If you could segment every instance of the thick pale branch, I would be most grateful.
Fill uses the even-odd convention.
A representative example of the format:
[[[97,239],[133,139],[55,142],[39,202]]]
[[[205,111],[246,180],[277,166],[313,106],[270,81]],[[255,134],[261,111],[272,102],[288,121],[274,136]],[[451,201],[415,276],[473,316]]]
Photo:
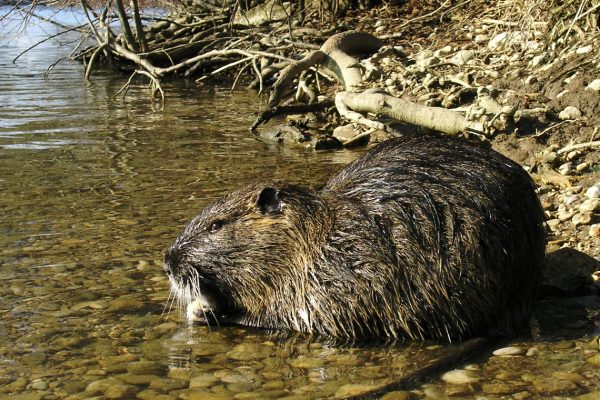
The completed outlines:
[[[336,95],[336,106],[342,115],[347,114],[349,110],[358,113],[371,113],[381,115],[404,122],[453,135],[468,131],[482,131],[481,123],[469,121],[462,115],[454,111],[439,107],[430,107],[400,99],[381,91],[366,91],[361,93],[341,92]],[[369,119],[370,123],[364,124],[370,127],[377,127]],[[358,118],[355,114],[350,114],[350,119]],[[361,119],[356,122],[365,123]]]
[[[377,38],[369,33],[354,31],[350,31],[331,36],[318,50],[310,52],[300,60],[293,63],[281,71],[279,78],[273,87],[273,91],[269,101],[269,107],[273,107],[278,104],[286,87],[302,72],[316,65],[321,65],[331,72],[348,91],[362,81],[362,72],[358,66],[358,59],[353,56],[359,54],[371,54],[375,52],[382,46],[382,42]]]

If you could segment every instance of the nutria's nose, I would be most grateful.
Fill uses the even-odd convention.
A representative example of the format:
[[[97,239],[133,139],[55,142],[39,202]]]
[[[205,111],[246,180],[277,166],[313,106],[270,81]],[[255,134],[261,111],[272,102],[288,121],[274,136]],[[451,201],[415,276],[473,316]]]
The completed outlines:
[[[176,246],[174,246],[166,251],[164,258],[164,262],[163,267],[165,271],[169,274],[176,275],[181,268],[180,267],[184,252],[183,253],[182,249]]]

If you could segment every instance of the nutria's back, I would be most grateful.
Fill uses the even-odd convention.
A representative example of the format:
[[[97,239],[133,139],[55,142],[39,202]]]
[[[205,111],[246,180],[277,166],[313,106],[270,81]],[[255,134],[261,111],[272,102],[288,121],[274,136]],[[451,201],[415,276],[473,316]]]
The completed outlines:
[[[388,141],[365,154],[334,177],[319,192],[275,182],[259,182],[243,187],[210,205],[189,224],[165,257],[165,266],[174,290],[188,307],[188,315],[209,321],[211,312],[217,320],[248,325],[328,334],[340,337],[386,336],[416,338],[461,338],[482,334],[512,334],[526,326],[541,277],[541,266],[545,246],[542,211],[531,180],[521,167],[487,147],[460,139],[428,135]]]

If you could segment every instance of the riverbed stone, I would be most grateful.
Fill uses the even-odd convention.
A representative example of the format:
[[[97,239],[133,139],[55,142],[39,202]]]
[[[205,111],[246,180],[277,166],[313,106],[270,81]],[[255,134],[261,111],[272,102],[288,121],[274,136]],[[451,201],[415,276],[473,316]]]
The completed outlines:
[[[596,354],[586,359],[587,363],[588,363],[595,366],[600,366],[600,354]]]
[[[137,393],[140,390],[134,386],[125,384],[118,385],[114,385],[107,388],[104,393],[104,396],[109,399],[130,399],[134,398]]]
[[[102,379],[94,381],[88,384],[85,389],[85,392],[91,395],[95,395],[102,394],[109,388],[113,386],[121,385],[123,381],[113,378],[105,378],[107,379]]]
[[[189,386],[190,389],[199,388],[207,388],[212,386],[221,380],[212,374],[205,374],[203,375],[196,376],[190,379]]]
[[[162,363],[153,361],[135,361],[137,362],[132,362],[127,365],[127,370],[130,374],[135,375],[153,375],[164,376],[168,371],[168,367]]]
[[[268,346],[262,344],[254,343],[240,343],[228,352],[225,354],[228,358],[240,361],[248,361],[262,359],[270,356],[272,352],[272,348]]]
[[[36,379],[31,382],[31,387],[32,389],[41,390],[45,390],[49,388],[48,383],[40,379]]]
[[[290,365],[295,368],[307,369],[316,368],[322,367],[324,365],[324,361],[322,359],[303,356],[299,356],[299,357],[291,361]]]
[[[480,379],[476,372],[460,369],[449,371],[443,374],[441,379],[445,382],[451,384],[459,385],[464,384],[477,383]]]
[[[573,390],[577,388],[577,385],[569,381],[564,380],[545,378],[547,379],[537,379],[532,382],[538,394],[555,395]]]
[[[377,389],[377,385],[359,384],[347,384],[342,386],[337,390],[335,394],[335,398],[342,399],[367,393],[376,389]]]
[[[494,351],[493,354],[497,356],[514,356],[521,355],[526,353],[526,349],[520,348],[522,347],[513,346],[509,346],[507,347],[501,348]]]
[[[228,400],[232,397],[225,394],[219,394],[213,393],[206,391],[191,391],[188,395],[187,400]]]
[[[380,400],[411,400],[415,399],[415,397],[412,392],[404,391],[394,391],[387,393],[381,397],[380,396]]]
[[[124,382],[132,385],[141,386],[146,386],[150,384],[153,380],[160,379],[160,377],[156,375],[129,375],[125,374],[127,375],[121,375],[119,378],[123,380]]]
[[[189,386],[188,382],[174,379],[163,378],[159,378],[151,381],[149,387],[156,390],[167,392],[174,390],[186,388]]]

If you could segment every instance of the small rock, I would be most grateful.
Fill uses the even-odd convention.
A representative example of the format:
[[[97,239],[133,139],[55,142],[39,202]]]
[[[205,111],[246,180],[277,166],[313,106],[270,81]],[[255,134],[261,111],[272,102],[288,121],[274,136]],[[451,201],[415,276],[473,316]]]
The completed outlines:
[[[561,222],[560,219],[556,218],[548,220],[546,222],[548,226],[551,230],[556,230]]]
[[[593,186],[592,186],[586,190],[585,195],[590,199],[596,199],[600,198],[600,186],[596,185],[595,185]]]
[[[525,83],[529,85],[530,85],[534,84],[538,82],[538,78],[536,76],[532,75],[530,76],[529,76],[525,79]]]
[[[569,161],[573,161],[573,160],[581,155],[581,152],[577,150],[574,150],[567,153],[566,159]]]
[[[587,85],[586,90],[596,91],[600,91],[600,79],[595,79]]]
[[[599,366],[600,368],[600,354],[596,354],[596,355],[590,357],[586,359],[587,363],[592,364],[590,365]]]
[[[538,394],[546,394],[550,395],[559,394],[563,392],[571,391],[577,388],[575,384],[569,381],[554,379],[546,378],[548,379],[539,379],[532,382]]]
[[[579,198],[579,196],[577,195],[570,195],[564,197],[563,202],[565,205],[569,206],[575,203]]]
[[[600,224],[594,224],[590,226],[589,231],[589,236],[592,237],[596,237],[596,238],[600,237]]]
[[[271,347],[262,344],[254,343],[241,343],[232,348],[226,355],[228,358],[240,361],[248,361],[261,359],[269,357],[273,351]]]
[[[219,378],[211,374],[212,375],[203,375],[197,376],[192,378],[189,383],[189,387],[190,389],[197,388],[207,388],[212,386],[218,382]]]
[[[581,111],[575,107],[571,106],[568,106],[558,114],[560,120],[574,120],[580,118],[582,115]]]
[[[506,347],[498,349],[493,352],[494,355],[501,356],[514,356],[521,355],[526,353],[526,350],[520,347],[512,346],[508,346],[510,347]]]
[[[565,163],[559,166],[558,171],[561,175],[568,175],[571,173],[572,169],[572,165],[569,161],[568,163]]]
[[[463,370],[458,369],[447,372],[443,374],[441,379],[445,382],[451,384],[464,384],[477,383],[480,379],[477,374],[473,371]]]
[[[526,353],[526,356],[534,356],[538,355],[540,351],[539,348],[535,347],[531,347],[533,348],[529,348]]]
[[[378,387],[376,385],[356,384],[347,384],[340,387],[335,394],[335,398],[341,399],[360,395],[374,390]]]
[[[494,50],[501,46],[506,40],[508,36],[508,32],[502,32],[491,39],[488,44],[488,49],[493,50]]]
[[[380,400],[411,400],[415,398],[413,394],[411,392],[405,391],[393,391],[387,393],[381,397],[380,396]]]
[[[585,201],[579,206],[579,211],[583,213],[591,213],[595,212],[600,211],[600,199],[589,199]]]
[[[184,381],[173,379],[164,379],[160,378],[154,380],[150,382],[149,387],[156,390],[167,392],[174,390],[182,389],[188,387],[188,383]]]
[[[587,212],[582,212],[578,214],[575,214],[571,221],[574,227],[581,225],[587,225],[591,223],[592,217],[591,213]]]
[[[167,374],[168,368],[167,366],[159,362],[149,361],[138,361],[136,362],[132,362],[127,365],[127,370],[130,374],[135,375],[154,375],[163,376]]]
[[[454,63],[458,65],[464,65],[469,61],[474,58],[475,54],[473,51],[469,50],[462,50],[458,52],[450,59],[450,62]]]
[[[593,47],[592,45],[589,45],[578,48],[576,51],[576,54],[581,55],[590,53],[593,49]]]
[[[555,378],[572,382],[573,383],[577,384],[585,381],[584,377],[577,373],[571,372],[563,372],[557,371],[552,373],[552,376]]]
[[[530,65],[535,67],[541,65],[545,58],[545,55],[543,54],[533,57],[531,61],[530,60]]]
[[[507,394],[514,393],[518,388],[510,384],[504,383],[490,383],[482,385],[482,389],[485,394],[494,395],[503,395]]]
[[[580,173],[587,169],[589,166],[590,165],[586,162],[582,162],[576,166],[576,171]]]
[[[130,399],[134,398],[139,390],[135,386],[120,384],[122,385],[115,385],[108,388],[106,390],[104,393],[105,397],[109,399]]]
[[[31,386],[33,389],[40,390],[44,390],[48,389],[48,384],[42,380],[40,379],[36,379],[31,382]]]
[[[574,397],[572,398],[575,400],[596,400],[600,399],[600,391],[595,391],[589,393]]]

